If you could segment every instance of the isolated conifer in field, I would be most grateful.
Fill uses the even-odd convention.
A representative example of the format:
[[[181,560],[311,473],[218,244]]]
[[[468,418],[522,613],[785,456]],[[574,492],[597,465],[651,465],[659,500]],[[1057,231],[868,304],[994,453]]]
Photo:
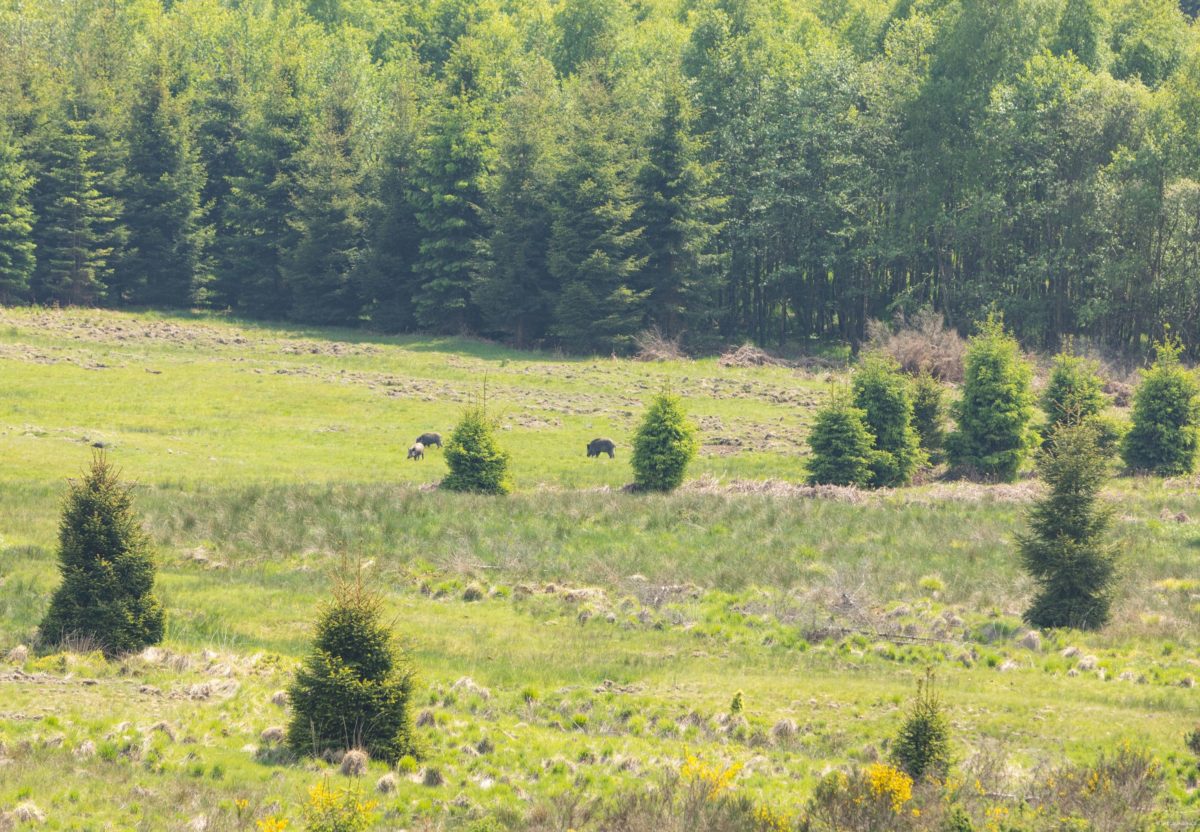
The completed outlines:
[[[957,422],[957,430],[948,438],[947,449],[952,467],[1002,481],[1013,481],[1030,448],[1036,444],[1037,437],[1031,426],[1034,398],[1031,389],[1032,369],[1022,357],[1016,340],[1007,334],[998,318],[989,318],[969,343],[966,356],[961,400],[952,409]]]
[[[864,412],[855,406],[849,394],[844,390],[835,392],[828,402],[817,411],[808,441],[812,453],[808,461],[808,481],[812,484],[848,485],[866,487],[872,480],[871,462],[873,454],[874,438],[866,426]]]
[[[932,459],[936,460],[944,446],[946,411],[944,386],[927,371],[923,371],[912,381],[913,425],[918,435],[921,449]]]
[[[949,723],[943,711],[942,704],[934,688],[934,677],[931,670],[927,670],[924,679],[918,681],[917,694],[911,710],[894,742],[892,749],[892,761],[915,781],[927,776],[944,777],[950,766],[950,732]]]
[[[1154,365],[1145,374],[1134,396],[1131,428],[1124,438],[1121,450],[1124,462],[1131,470],[1151,472],[1166,476],[1186,474],[1194,470],[1200,427],[1200,387],[1194,374],[1183,367],[1179,360],[1181,348],[1177,341],[1169,339],[1157,345],[1157,356]]]
[[[1107,404],[1096,363],[1065,352],[1056,356],[1052,371],[1041,399],[1041,404],[1050,432],[1059,424],[1081,422],[1099,415]]]
[[[90,470],[79,480],[70,482],[59,529],[59,568],[63,579],[40,626],[41,637],[50,644],[72,639],[93,641],[108,655],[134,651],[162,641],[164,616],[162,606],[153,593],[155,570],[150,541],[133,509],[129,486],[122,484],[117,470],[101,451],[94,455]]]
[[[298,670],[289,692],[292,714],[287,733],[287,745],[298,754],[317,755],[349,749],[364,749],[371,757],[392,763],[414,750],[410,706],[414,677],[389,628],[381,622],[381,599],[357,581],[340,581],[335,588],[333,598],[320,609],[312,651]]]
[[[450,473],[442,482],[442,487],[452,491],[488,494],[505,494],[510,491],[509,470],[510,455],[496,441],[494,420],[489,416],[483,404],[469,406],[446,443],[445,457]]]
[[[681,399],[668,391],[663,391],[653,399],[634,438],[631,462],[634,473],[634,485],[638,491],[672,491],[682,483],[688,466],[698,451],[697,429],[685,416]]]
[[[1108,619],[1116,573],[1116,548],[1104,539],[1111,521],[1111,509],[1099,502],[1098,495],[1106,475],[1106,459],[1099,447],[1096,425],[1086,422],[1059,426],[1039,459],[1039,472],[1050,492],[1032,507],[1029,518],[1030,530],[1019,538],[1021,562],[1038,587],[1035,597],[1024,618],[1035,627],[1072,627],[1091,630],[1102,626]]]
[[[918,435],[913,426],[913,407],[907,378],[902,374],[896,361],[883,354],[875,353],[865,357],[853,376],[852,386],[855,406],[863,411],[866,427],[875,439],[870,463],[871,473],[870,484],[877,487],[899,486],[909,482],[916,468],[925,460],[920,448]]]

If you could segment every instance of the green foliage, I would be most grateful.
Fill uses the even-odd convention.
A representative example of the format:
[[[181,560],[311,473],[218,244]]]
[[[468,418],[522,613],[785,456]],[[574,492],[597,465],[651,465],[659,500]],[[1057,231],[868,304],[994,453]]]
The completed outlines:
[[[1108,404],[1096,363],[1063,351],[1055,358],[1054,365],[1041,399],[1041,407],[1046,417],[1048,430],[1053,432],[1059,425],[1080,423],[1098,416]]]
[[[912,381],[913,426],[919,438],[921,449],[932,459],[936,460],[940,456],[945,440],[946,409],[944,385],[927,371],[923,371]]]
[[[1029,513],[1029,531],[1019,538],[1021,561],[1038,589],[1025,618],[1032,626],[1095,629],[1107,623],[1116,575],[1116,548],[1104,539],[1111,522],[1112,510],[1097,501],[1106,476],[1106,459],[1099,446],[1097,429],[1091,422],[1058,425],[1039,461],[1039,472],[1050,492],[1036,503]]]
[[[836,391],[816,413],[808,441],[812,453],[807,465],[809,483],[816,484],[849,485],[864,487],[870,484],[873,475],[871,468],[873,457],[874,438],[866,427],[866,413],[853,405],[853,400],[847,391]]]
[[[1182,366],[1179,359],[1180,347],[1179,342],[1168,339],[1157,345],[1157,358],[1153,366],[1145,373],[1135,394],[1131,420],[1132,424],[1122,443],[1121,450],[1123,460],[1130,470],[1151,472],[1166,476],[1187,474],[1194,470],[1200,429],[1200,384],[1193,373]]]
[[[875,353],[865,356],[853,375],[852,384],[854,406],[863,412],[866,429],[875,438],[870,461],[871,474],[870,485],[878,487],[890,487],[907,484],[916,469],[925,460],[920,448],[920,438],[913,426],[914,412],[908,381],[895,361],[884,354]]]
[[[934,685],[934,676],[932,670],[927,670],[923,680],[918,680],[917,692],[910,711],[893,743],[891,753],[894,763],[916,781],[928,777],[943,778],[950,766],[950,725]]]
[[[1037,443],[1037,436],[1031,427],[1034,398],[1031,390],[1032,370],[1021,354],[1017,341],[1006,333],[1000,320],[990,317],[968,344],[961,398],[952,408],[958,427],[948,439],[947,448],[951,465],[958,470],[1001,481],[1011,481],[1015,478],[1028,452]]]
[[[652,400],[634,437],[631,463],[634,473],[634,487],[641,491],[672,491],[682,483],[688,466],[697,453],[699,443],[696,428],[686,416],[681,399],[668,391],[662,391]]]
[[[495,436],[495,422],[488,414],[484,405],[474,405],[468,407],[446,443],[445,457],[450,473],[442,482],[442,487],[451,491],[501,495],[510,492],[509,466],[510,455],[500,447]]]
[[[358,580],[337,582],[332,599],[319,610],[311,652],[298,669],[289,691],[291,719],[287,732],[287,744],[297,754],[314,756],[351,749],[364,749],[371,757],[393,763],[415,749],[410,711],[414,675],[389,629],[382,621],[382,600]]]
[[[94,642],[108,655],[133,652],[163,640],[164,610],[153,592],[156,569],[151,550],[151,542],[133,508],[129,487],[120,483],[118,471],[101,452],[94,455],[90,469],[80,480],[70,481],[59,527],[59,570],[63,578],[38,629],[43,640],[50,645],[77,639]]]
[[[29,200],[29,193],[32,182],[20,157],[18,149],[10,137],[0,131],[0,304],[27,298],[35,263],[35,247],[32,235],[34,215]]]

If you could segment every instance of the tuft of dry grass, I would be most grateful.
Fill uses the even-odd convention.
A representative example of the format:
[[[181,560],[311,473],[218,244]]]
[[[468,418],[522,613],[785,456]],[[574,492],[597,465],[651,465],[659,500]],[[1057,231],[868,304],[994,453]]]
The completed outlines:
[[[869,321],[867,347],[892,355],[906,372],[916,375],[925,370],[942,381],[957,383],[962,380],[966,342],[956,331],[946,326],[941,315],[931,310],[922,310],[914,315],[911,322],[899,316],[892,327],[880,321]]]

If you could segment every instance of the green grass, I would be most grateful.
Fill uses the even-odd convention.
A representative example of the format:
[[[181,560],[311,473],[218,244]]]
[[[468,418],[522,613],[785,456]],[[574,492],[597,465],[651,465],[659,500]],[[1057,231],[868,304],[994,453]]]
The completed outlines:
[[[615,489],[630,479],[626,455],[598,462],[583,457],[586,440],[606,432],[624,446],[642,400],[668,380],[700,418],[706,450],[691,476],[801,480],[799,448],[810,407],[827,382],[782,369],[726,370],[709,361],[657,365],[533,356],[460,340],[364,339],[361,333],[311,333],[187,318],[6,310],[0,318],[0,660],[15,643],[29,643],[56,581],[54,546],[62,477],[78,472],[98,438],[138,485],[137,502],[159,547],[168,632],[163,654],[108,662],[87,653],[32,655],[17,668],[0,662],[0,813],[33,800],[52,829],[190,829],[254,829],[253,819],[283,813],[296,829],[308,786],[344,782],[333,767],[314,761],[282,762],[258,738],[264,729],[286,723],[286,711],[271,702],[306,649],[310,623],[336,569],[359,564],[381,592],[420,673],[417,698],[436,723],[419,731],[425,752],[394,794],[378,796],[381,828],[419,828],[422,821],[456,828],[484,815],[520,816],[574,794],[605,800],[676,770],[687,752],[714,763],[741,762],[738,790],[787,813],[801,808],[823,770],[885,753],[918,677],[933,663],[949,711],[958,765],[991,743],[1027,778],[1042,760],[1088,760],[1125,739],[1148,747],[1166,767],[1168,812],[1178,820],[1198,817],[1185,781],[1197,771],[1182,738],[1200,719],[1200,703],[1186,682],[1197,675],[1196,523],[1162,519],[1163,509],[1200,519],[1200,499],[1191,482],[1117,479],[1111,487],[1126,570],[1113,624],[1098,634],[1046,633],[1040,652],[1022,648],[1019,614],[1030,593],[1012,546],[1032,484],[998,487],[938,483],[876,495],[824,494],[780,486],[758,494],[723,488],[706,478],[671,496],[635,496]],[[518,492],[500,500],[420,489],[445,471],[436,450],[424,463],[404,463],[404,448],[419,431],[448,428],[486,372],[489,400],[512,428],[502,434],[515,459]],[[719,725],[738,690],[744,691],[746,725]],[[800,731],[781,741],[771,731],[783,719]],[[427,768],[442,773],[441,787],[417,782]],[[375,763],[361,787],[369,792],[385,768]],[[483,601],[462,600],[471,584],[484,590]],[[1096,668],[1079,671],[1081,656],[1095,656]],[[739,437],[750,449],[715,443]]]

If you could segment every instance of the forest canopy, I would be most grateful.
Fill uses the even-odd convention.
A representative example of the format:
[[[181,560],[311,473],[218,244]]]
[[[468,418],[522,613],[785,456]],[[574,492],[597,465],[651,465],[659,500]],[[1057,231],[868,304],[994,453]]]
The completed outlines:
[[[1200,349],[1200,50],[1189,15],[1171,0],[697,0],[176,0],[7,0],[0,9],[0,302],[216,309],[243,316],[394,331],[470,332],[527,346],[557,346],[580,352],[620,351],[651,327],[698,350],[747,337],[767,345],[813,339],[859,341],[868,322],[931,307],[962,330],[994,311],[1031,347],[1052,348],[1070,334],[1119,350],[1140,352],[1167,327],[1194,356]]]

